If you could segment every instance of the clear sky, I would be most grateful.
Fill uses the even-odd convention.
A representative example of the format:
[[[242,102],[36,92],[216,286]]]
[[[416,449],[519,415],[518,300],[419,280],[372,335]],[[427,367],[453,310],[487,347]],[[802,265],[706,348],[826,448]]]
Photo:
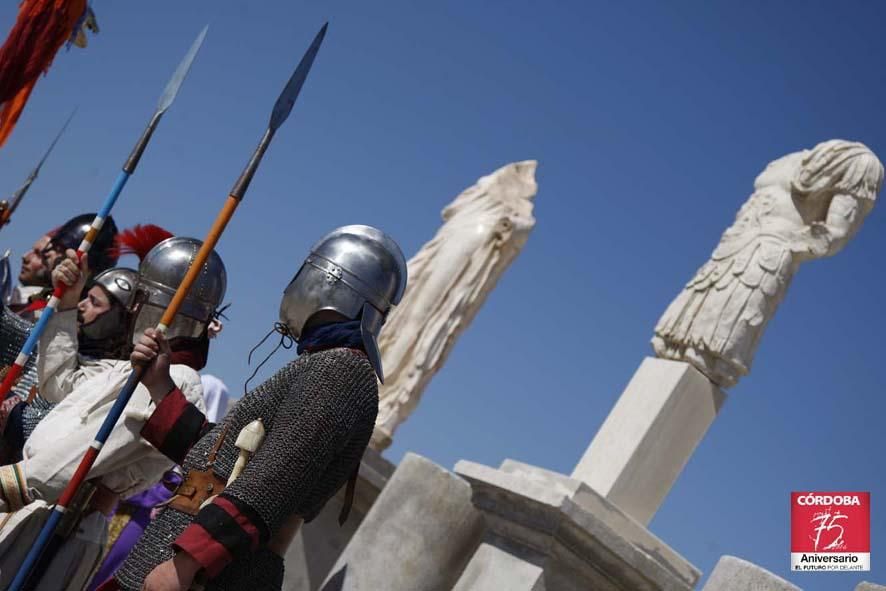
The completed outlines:
[[[98,208],[177,62],[205,22],[211,26],[203,51],[114,212],[119,225],[156,222],[177,233],[202,237],[266,125],[273,102],[316,30],[328,19],[330,30],[293,115],[275,140],[247,196],[218,247],[229,269],[230,322],[212,352],[209,368],[238,392],[248,371],[245,354],[275,322],[280,295],[313,240],[337,225],[368,222],[393,234],[410,256],[437,231],[442,207],[479,177],[514,160],[538,159],[537,225],[520,255],[430,386],[413,418],[400,429],[387,456],[396,461],[412,450],[450,469],[461,458],[494,465],[509,457],[569,474],[644,355],[658,315],[711,252],[768,160],[831,138],[858,139],[886,157],[883,4],[874,2],[707,2],[351,1],[309,2],[212,0],[123,2],[95,1],[101,32],[86,49],[61,52],[48,76],[41,80],[10,142],[0,150],[0,192],[13,192],[75,104],[80,111],[12,223],[0,233],[0,246],[22,252],[40,233],[77,213]],[[886,213],[880,204],[855,240],[838,256],[803,267],[763,340],[752,375],[730,392],[728,402],[651,524],[651,530],[707,574],[721,554],[734,554],[772,570],[807,590],[851,589],[861,579],[886,582],[886,531],[883,422],[886,387],[882,263],[886,246]],[[872,491],[873,572],[861,575],[789,573],[789,492],[804,489]],[[0,9],[0,31],[10,29],[16,2]],[[285,363],[286,352],[277,354],[263,375]]]

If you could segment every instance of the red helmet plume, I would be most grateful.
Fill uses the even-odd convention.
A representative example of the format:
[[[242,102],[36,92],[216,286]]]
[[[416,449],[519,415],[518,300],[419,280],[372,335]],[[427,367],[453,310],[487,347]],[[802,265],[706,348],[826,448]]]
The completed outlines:
[[[114,252],[118,257],[127,254],[135,254],[141,261],[152,248],[164,240],[173,236],[173,234],[161,227],[151,224],[142,225],[140,224],[128,229],[124,230],[118,233],[114,248]]]

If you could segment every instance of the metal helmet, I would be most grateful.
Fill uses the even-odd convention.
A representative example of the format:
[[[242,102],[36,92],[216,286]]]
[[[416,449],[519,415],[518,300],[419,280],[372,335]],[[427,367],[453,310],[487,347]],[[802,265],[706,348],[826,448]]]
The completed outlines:
[[[280,318],[295,339],[299,339],[306,324],[315,313],[323,311],[334,311],[352,320],[360,318],[363,343],[369,360],[379,379],[383,383],[383,373],[377,343],[378,334],[392,306],[400,303],[407,281],[407,266],[402,251],[394,240],[381,231],[371,226],[353,225],[336,229],[324,237],[313,246],[310,253],[284,292],[280,308]]]
[[[135,295],[136,316],[133,333],[133,343],[147,329],[157,325],[200,248],[203,242],[194,238],[174,237],[162,241],[149,251],[139,266],[139,279]],[[213,250],[179,309],[172,325],[167,328],[167,338],[184,337],[195,338],[202,335],[222,301],[226,290],[226,271],[221,257]]]
[[[113,248],[117,231],[117,227],[112,217],[110,216],[105,219],[101,229],[93,241],[87,256],[88,264],[91,273],[96,274],[114,266],[118,258]],[[51,237],[50,245],[63,253],[67,249],[77,249],[91,228],[96,214],[88,213],[74,217],[58,228]]]
[[[95,276],[92,283],[99,285],[112,297],[123,306],[125,310],[130,310],[134,302],[136,288],[138,281],[138,272],[133,269],[121,267],[117,267],[102,272]]]
[[[112,304],[110,308],[87,323],[78,315],[80,322],[78,333],[78,350],[80,354],[96,358],[125,359],[129,354],[129,332],[132,322],[131,312],[135,297],[135,291],[139,275],[135,270],[127,268],[113,268],[103,271],[94,277],[88,287],[99,286],[106,292]]]

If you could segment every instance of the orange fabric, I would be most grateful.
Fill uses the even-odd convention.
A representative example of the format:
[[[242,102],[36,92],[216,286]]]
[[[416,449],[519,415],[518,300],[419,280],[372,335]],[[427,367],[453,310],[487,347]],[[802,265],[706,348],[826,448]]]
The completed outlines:
[[[20,6],[17,20],[0,50],[0,147],[6,141],[20,116],[40,74],[47,71],[60,47],[69,39],[77,22],[86,9],[87,0],[23,0]]]
[[[12,132],[36,83],[36,78],[26,84],[13,99],[0,105],[0,147],[2,147]]]

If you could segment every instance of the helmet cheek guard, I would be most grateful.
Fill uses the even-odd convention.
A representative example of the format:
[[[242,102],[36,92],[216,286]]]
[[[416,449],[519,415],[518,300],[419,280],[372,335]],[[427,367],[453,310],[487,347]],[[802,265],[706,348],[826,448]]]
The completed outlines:
[[[387,317],[367,302],[363,306],[361,318],[361,334],[363,343],[368,359],[374,370],[380,382],[384,384],[383,366],[382,368],[381,358],[377,343],[377,337],[386,318]]]

